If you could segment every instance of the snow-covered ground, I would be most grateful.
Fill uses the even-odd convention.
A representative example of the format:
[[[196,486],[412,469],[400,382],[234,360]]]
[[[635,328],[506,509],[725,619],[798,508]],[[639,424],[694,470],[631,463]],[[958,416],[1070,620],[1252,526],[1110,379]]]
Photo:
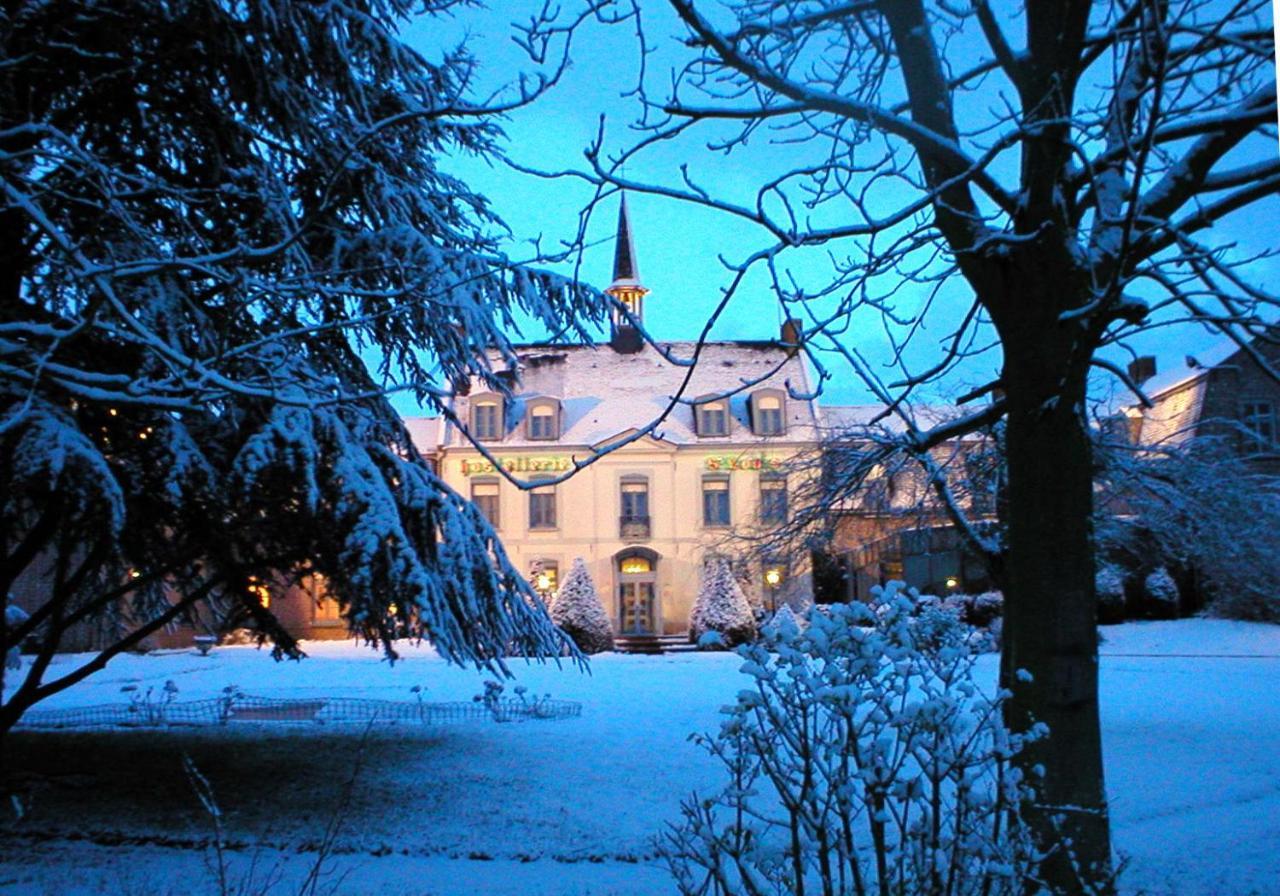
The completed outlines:
[[[0,832],[0,893],[212,893],[205,852],[197,847],[209,828],[179,770],[179,753],[188,752],[212,782],[225,814],[235,877],[278,871],[285,883],[275,892],[293,892],[335,807],[344,805],[344,824],[326,881],[342,893],[489,894],[646,894],[672,892],[663,867],[654,861],[651,840],[689,792],[716,783],[716,767],[686,737],[716,727],[718,710],[743,684],[732,655],[685,654],[663,657],[599,656],[587,676],[571,668],[519,664],[514,671],[532,692],[584,703],[581,719],[516,724],[468,723],[425,730],[411,727],[377,729],[363,748],[363,766],[349,799],[342,794],[360,745],[360,731],[272,726],[195,732],[22,735],[12,756],[29,786],[30,815]],[[1102,662],[1103,722],[1116,848],[1130,860],[1121,883],[1127,892],[1149,894],[1280,894],[1280,627],[1205,620],[1106,627]],[[358,696],[406,700],[416,684],[433,700],[467,700],[482,690],[483,675],[448,667],[426,649],[406,649],[404,660],[391,667],[369,650],[344,643],[312,643],[302,663],[277,663],[251,647],[220,648],[206,659],[189,652],[120,657],[95,678],[49,702],[50,707],[121,701],[121,687],[178,684],[180,701],[218,695],[226,685],[269,696]],[[994,678],[994,656],[980,668]]]

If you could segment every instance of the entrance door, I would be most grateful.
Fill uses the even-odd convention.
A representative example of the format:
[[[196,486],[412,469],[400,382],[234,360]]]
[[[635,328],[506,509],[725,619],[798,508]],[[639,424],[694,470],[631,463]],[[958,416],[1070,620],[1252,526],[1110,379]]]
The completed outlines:
[[[654,632],[654,583],[650,581],[625,581],[620,583],[619,602],[621,614],[621,634],[649,634]]]
[[[656,562],[659,556],[651,550],[637,547],[626,550],[616,556],[618,576],[617,580],[619,633],[624,635],[656,634],[659,622],[655,597],[656,591]]]

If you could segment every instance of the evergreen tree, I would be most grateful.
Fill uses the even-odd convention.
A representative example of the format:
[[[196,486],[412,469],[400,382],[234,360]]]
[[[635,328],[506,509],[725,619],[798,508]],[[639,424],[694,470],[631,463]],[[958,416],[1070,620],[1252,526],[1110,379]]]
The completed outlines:
[[[18,580],[39,576],[42,601],[25,620],[0,627],[0,653],[25,641],[40,653],[0,711],[0,735],[31,705],[102,667],[111,657],[202,608],[244,615],[286,655],[299,653],[258,595],[256,582],[321,575],[355,633],[382,645],[396,633],[428,638],[448,659],[502,669],[502,652],[559,653],[564,645],[480,513],[447,487],[415,450],[387,394],[407,390],[427,409],[445,413],[451,385],[476,376],[498,391],[510,388],[485,359],[488,348],[510,351],[505,331],[519,314],[557,331],[582,333],[602,306],[558,278],[514,265],[499,254],[487,201],[436,165],[439,152],[493,153],[498,131],[464,93],[474,64],[462,49],[432,61],[399,41],[398,28],[410,15],[443,11],[446,0],[336,0],[326,3],[203,0],[10,4],[0,16],[0,226],[0,605]],[[75,628],[104,620],[115,634],[97,657],[47,678],[53,654]]]
[[[593,581],[582,558],[576,558],[563,584],[553,601],[550,613],[552,621],[566,633],[583,653],[593,654],[613,649],[613,633],[608,615],[598,595]]]
[[[690,641],[699,642],[707,632],[717,632],[726,647],[753,641],[756,635],[755,619],[750,605],[727,560],[717,559],[709,564],[704,574],[701,588],[690,613]]]

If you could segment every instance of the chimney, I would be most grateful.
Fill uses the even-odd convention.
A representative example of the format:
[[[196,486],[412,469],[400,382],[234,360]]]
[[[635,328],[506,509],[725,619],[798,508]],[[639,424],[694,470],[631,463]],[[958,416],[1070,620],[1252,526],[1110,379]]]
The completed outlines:
[[[1130,362],[1127,369],[1129,377],[1136,385],[1140,386],[1156,375],[1156,360],[1154,356],[1140,356]]]
[[[781,326],[779,342],[784,346],[795,350],[802,344],[803,330],[803,325],[801,320],[797,318],[787,318]]]

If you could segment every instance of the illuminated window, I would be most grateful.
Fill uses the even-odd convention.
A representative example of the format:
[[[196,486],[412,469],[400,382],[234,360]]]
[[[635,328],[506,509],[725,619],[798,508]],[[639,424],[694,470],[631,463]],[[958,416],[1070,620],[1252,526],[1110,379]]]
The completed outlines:
[[[269,590],[267,586],[259,580],[254,577],[250,577],[248,581],[247,590],[250,595],[255,598],[259,605],[265,609],[270,609],[271,599]]]
[[[556,404],[549,402],[534,405],[530,408],[528,422],[528,437],[532,440],[553,440],[559,437],[558,410]]]
[[[703,508],[703,526],[714,527],[730,525],[730,514],[729,481],[727,477],[720,476],[710,477],[703,477],[702,486]]]
[[[784,476],[773,474],[763,474],[760,479],[760,518],[762,523],[777,524],[786,522],[788,515],[788,494],[786,480]]]
[[[554,485],[537,486],[529,492],[529,529],[556,529],[556,494]]]
[[[534,562],[532,579],[534,587],[544,597],[554,593],[558,588],[558,562],[554,560],[543,559]]]
[[[620,564],[620,572],[623,574],[642,574],[652,572],[652,563],[648,558],[640,556],[630,556],[623,559]]]
[[[775,393],[756,393],[752,398],[752,416],[755,434],[763,436],[781,435],[785,433],[784,410],[784,400],[781,394]]]
[[[725,400],[717,400],[700,403],[696,405],[696,425],[697,435],[707,437],[726,436],[728,432],[728,406]]]
[[[471,434],[475,439],[483,441],[495,441],[500,439],[503,431],[502,410],[500,399],[493,397],[473,399],[471,406]]]
[[[471,483],[471,499],[490,524],[496,529],[500,526],[499,483],[495,480],[476,480]]]

